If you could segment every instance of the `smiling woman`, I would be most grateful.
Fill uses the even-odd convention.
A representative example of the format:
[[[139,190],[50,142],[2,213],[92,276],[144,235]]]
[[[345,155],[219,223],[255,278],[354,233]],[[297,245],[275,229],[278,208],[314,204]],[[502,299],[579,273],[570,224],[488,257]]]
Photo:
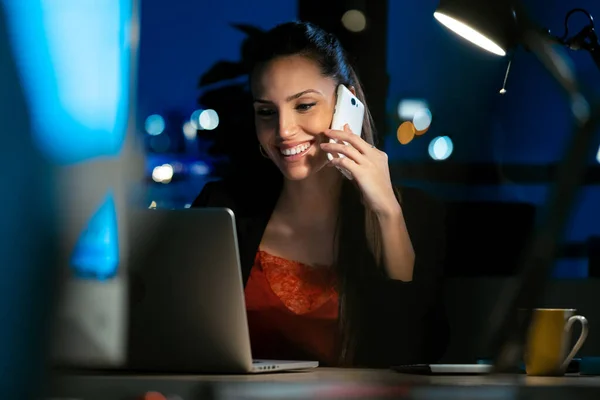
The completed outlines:
[[[328,76],[321,76],[318,64],[305,57],[296,55],[274,60],[257,68],[253,75],[252,84],[252,91],[255,97],[254,104],[256,114],[255,123],[258,140],[268,156],[279,168],[285,177],[292,180],[301,180],[323,168],[327,162],[326,154],[318,147],[326,138],[323,134],[330,126],[335,104],[335,96],[336,82]],[[338,175],[333,170],[331,175]]]
[[[386,154],[376,148],[374,126],[360,82],[338,40],[310,23],[296,22],[279,25],[268,32],[254,46],[253,66],[250,79],[255,115],[255,131],[263,156],[269,158],[280,172],[280,178],[273,179],[260,175],[244,189],[230,181],[207,184],[194,203],[194,207],[227,207],[235,211],[253,356],[258,358],[319,360],[322,365],[386,367],[397,364],[434,362],[441,357],[447,342],[447,326],[441,304],[441,280],[445,241],[442,206],[422,192],[407,188],[395,188],[391,182]],[[348,127],[341,131],[330,129],[336,101],[336,89],[340,84],[348,87],[366,107],[361,136],[354,135]],[[331,165],[350,171],[355,180],[348,180]],[[327,153],[337,153],[346,156],[328,161]]]

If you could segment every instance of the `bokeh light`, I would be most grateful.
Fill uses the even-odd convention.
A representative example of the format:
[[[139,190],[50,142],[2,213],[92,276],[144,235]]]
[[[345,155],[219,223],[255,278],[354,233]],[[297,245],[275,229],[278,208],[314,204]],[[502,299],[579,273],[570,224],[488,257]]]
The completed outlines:
[[[418,111],[429,108],[428,104],[425,100],[421,99],[402,99],[398,104],[397,110],[399,118],[404,121],[413,120],[413,119]]]
[[[197,134],[197,130],[193,125],[191,121],[188,121],[184,123],[182,128],[183,132],[184,135],[187,140],[193,140],[195,139]]]
[[[169,164],[173,167],[173,169],[174,173],[176,174],[183,173],[184,171],[184,165],[183,163],[178,161],[175,161]]]
[[[191,114],[191,115],[189,123],[190,122],[196,131],[201,129],[199,119],[200,121],[200,116],[204,110],[200,109],[196,110]]]
[[[429,109],[425,108],[419,110],[415,113],[413,117],[413,121],[412,121],[416,131],[416,134],[419,135],[425,133],[429,128],[431,124],[432,120],[432,115]]]
[[[165,127],[165,122],[163,117],[157,114],[154,114],[147,117],[145,123],[145,129],[148,134],[154,136],[160,135],[164,131]]]
[[[596,160],[599,164],[600,162],[600,147],[599,147],[596,157]]]
[[[219,124],[219,117],[216,111],[211,109],[206,110],[202,111],[199,117],[199,125],[201,129],[208,130],[213,130],[217,128]]]
[[[173,167],[169,164],[164,164],[160,166],[156,166],[153,170],[152,175],[152,179],[156,182],[165,184],[170,182],[173,177],[174,172]]]
[[[359,32],[363,31],[366,27],[366,18],[363,12],[353,9],[354,10],[349,10],[344,13],[341,20],[344,27],[348,30],[352,32]]]
[[[206,163],[199,161],[196,162],[190,165],[190,174],[200,176],[210,175],[211,169]]]
[[[415,128],[412,122],[406,121],[400,125],[397,130],[397,139],[401,144],[405,145],[412,141],[415,135]]]
[[[430,143],[428,151],[430,156],[433,160],[440,161],[445,160],[449,158],[453,151],[453,143],[451,139],[447,136],[441,136],[433,139]]]

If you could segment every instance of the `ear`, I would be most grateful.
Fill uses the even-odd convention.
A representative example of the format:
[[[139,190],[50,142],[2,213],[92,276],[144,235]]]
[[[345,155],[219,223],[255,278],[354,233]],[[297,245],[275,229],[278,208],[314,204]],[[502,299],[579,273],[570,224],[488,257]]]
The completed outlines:
[[[352,93],[352,94],[356,96],[356,91],[354,86],[349,86],[348,88]]]

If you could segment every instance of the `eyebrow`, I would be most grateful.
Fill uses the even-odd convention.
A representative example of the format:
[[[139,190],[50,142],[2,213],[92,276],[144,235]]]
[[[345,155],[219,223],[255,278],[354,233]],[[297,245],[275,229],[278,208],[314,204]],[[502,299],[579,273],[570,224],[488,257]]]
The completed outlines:
[[[322,96],[323,95],[320,91],[313,89],[308,89],[303,91],[287,97],[285,102],[289,102],[299,98],[306,94],[311,93],[313,93],[318,94]],[[261,99],[253,99],[254,103],[271,103],[273,102],[267,100]]]

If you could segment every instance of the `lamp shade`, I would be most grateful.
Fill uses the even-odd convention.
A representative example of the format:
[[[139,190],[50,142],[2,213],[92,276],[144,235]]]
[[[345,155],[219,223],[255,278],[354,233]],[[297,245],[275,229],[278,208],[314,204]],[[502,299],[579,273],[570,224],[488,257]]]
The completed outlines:
[[[504,56],[513,47],[518,43],[518,33],[516,15],[510,0],[440,0],[439,5],[434,13],[434,17],[445,26],[460,36],[482,48],[496,55]]]

